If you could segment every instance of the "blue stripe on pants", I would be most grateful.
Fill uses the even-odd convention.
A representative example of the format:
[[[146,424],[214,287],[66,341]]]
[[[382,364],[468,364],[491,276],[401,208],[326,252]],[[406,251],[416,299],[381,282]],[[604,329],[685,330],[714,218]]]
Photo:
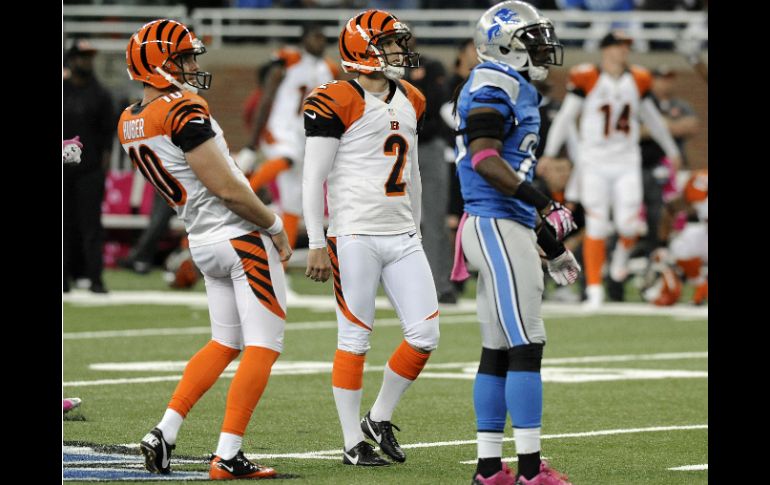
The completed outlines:
[[[502,238],[498,232],[492,218],[485,218],[477,217],[477,229],[481,236],[482,250],[492,273],[493,282],[493,288],[496,298],[498,316],[503,325],[508,342],[510,346],[524,345],[530,343],[523,330],[523,322],[521,318],[515,288],[515,281],[512,267],[502,244]]]

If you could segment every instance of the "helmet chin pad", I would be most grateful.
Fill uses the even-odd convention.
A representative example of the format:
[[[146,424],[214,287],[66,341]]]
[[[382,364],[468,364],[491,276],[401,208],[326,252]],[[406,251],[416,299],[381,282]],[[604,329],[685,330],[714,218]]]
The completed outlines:
[[[403,78],[405,74],[405,68],[402,66],[387,65],[383,67],[382,71],[385,77],[392,80],[397,81]]]
[[[548,76],[549,72],[548,68],[539,66],[534,66],[530,65],[528,69],[529,76],[531,80],[536,81],[541,81],[545,80]]]

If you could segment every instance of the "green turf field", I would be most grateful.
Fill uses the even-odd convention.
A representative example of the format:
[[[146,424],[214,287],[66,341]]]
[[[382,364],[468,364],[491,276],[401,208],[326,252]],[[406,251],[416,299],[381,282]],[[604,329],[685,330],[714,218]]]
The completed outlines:
[[[671,315],[589,314],[544,310],[548,339],[543,366],[544,386],[543,454],[575,484],[707,484],[708,442],[708,337],[705,311]],[[408,456],[406,463],[378,469],[362,469],[341,465],[342,438],[331,390],[330,368],[336,345],[335,313],[330,307],[289,308],[285,347],[244,438],[245,454],[277,469],[284,483],[314,484],[469,484],[476,457],[472,385],[480,349],[480,337],[470,301],[458,307],[442,307],[441,341],[424,372],[403,398],[392,420],[403,430],[396,435]],[[77,290],[63,302],[64,395],[83,398],[82,406],[68,415],[64,423],[65,455],[79,445],[126,458],[89,462],[79,468],[65,458],[65,478],[80,477],[74,468],[110,472],[132,471],[138,478],[154,478],[140,467],[136,444],[160,419],[186,360],[208,340],[208,313],[202,304],[109,303],[123,291],[166,291],[159,273],[136,277],[126,272],[108,271],[106,280],[112,295],[99,298]],[[230,368],[197,404],[181,429],[174,455],[185,463],[171,462],[175,473],[207,471],[206,456],[215,449],[232,372]],[[373,402],[380,386],[382,367],[402,338],[393,310],[380,309],[364,378],[363,413]],[[307,283],[298,271],[292,273],[292,286],[297,293],[331,295],[331,286]],[[516,456],[511,439],[505,443],[505,457]],[[202,283],[187,296],[201,295]],[[699,465],[697,470],[670,470]],[[168,299],[181,294],[177,291],[168,291]]]

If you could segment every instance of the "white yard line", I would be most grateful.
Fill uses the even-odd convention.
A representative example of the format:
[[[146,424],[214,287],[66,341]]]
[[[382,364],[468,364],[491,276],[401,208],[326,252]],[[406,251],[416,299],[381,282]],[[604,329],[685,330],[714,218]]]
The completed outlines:
[[[201,292],[186,293],[170,291],[113,291],[106,295],[94,294],[86,290],[74,290],[62,296],[62,301],[81,306],[101,306],[145,304],[190,306],[200,308],[207,308],[207,298],[205,293]],[[608,302],[598,311],[586,312],[580,303],[573,304],[550,302],[543,302],[543,316],[570,316],[578,318],[598,315],[667,316],[678,318],[687,318],[708,319],[708,307],[695,307],[684,303],[668,307],[659,307],[645,303],[622,303]],[[333,311],[337,303],[331,295],[302,295],[290,294],[287,299],[288,307],[306,307]],[[473,299],[463,298],[455,305],[440,305],[441,312],[445,314],[475,312],[477,307]],[[393,309],[386,297],[376,297],[375,302],[376,309]]]
[[[163,328],[154,328],[76,332],[63,332],[63,338],[69,340],[135,337],[182,335],[210,334],[210,326],[197,326],[193,327]],[[323,320],[321,321],[288,322],[285,327],[286,331],[337,329],[337,320]],[[476,323],[475,315],[452,315],[441,317],[441,324],[455,324]],[[376,320],[375,325],[379,327],[387,327],[400,326],[400,320],[396,318],[383,318]]]
[[[659,369],[575,367],[553,366],[553,364],[580,362],[605,362],[628,361],[675,360],[697,358],[708,358],[708,352],[641,354],[609,356],[594,356],[578,358],[544,359],[542,373],[544,382],[573,383],[626,380],[663,379],[670,378],[708,378],[708,371],[692,370]],[[89,365],[89,370],[109,372],[175,372],[171,375],[68,381],[63,383],[63,387],[76,387],[137,384],[178,381],[187,361],[144,361],[142,362],[116,362],[96,363]],[[479,363],[474,362],[428,364],[420,377],[427,378],[473,380]],[[327,374],[331,372],[332,363],[323,361],[278,361],[270,372],[272,376]],[[221,377],[232,378],[238,365],[238,361],[230,364]],[[364,366],[366,372],[379,372],[383,370],[383,365],[368,365]]]
[[[671,360],[708,359],[708,352],[683,352],[679,353],[634,354],[622,355],[608,355],[562,358],[543,358],[543,365],[553,365],[583,363],[603,363],[627,361],[650,361]],[[186,365],[188,361],[155,361],[94,363],[89,365],[89,370],[124,372],[173,372],[182,371]],[[274,365],[273,370],[313,368],[330,369],[331,362],[305,361],[288,361],[280,360]],[[428,363],[426,371],[453,369],[471,369],[474,374],[479,362],[450,362],[448,363]],[[239,361],[234,361],[226,369],[234,372],[237,368]]]
[[[561,364],[593,363],[604,362],[644,361],[696,359],[708,358],[708,352],[681,352],[679,353],[634,354],[622,355],[615,355],[591,356],[563,358],[544,358],[542,362],[546,364],[556,365]]]
[[[708,464],[699,464],[697,465],[691,465],[676,467],[668,468],[668,470],[677,471],[695,471],[708,470]]]
[[[619,429],[592,431],[586,432],[543,435],[541,439],[553,439],[576,438],[618,435],[652,432],[680,431],[708,429],[708,424],[702,424],[698,425],[672,426],[661,426],[642,428]],[[286,458],[305,459],[325,459],[332,454],[334,458],[341,459],[341,449],[333,449],[300,453],[276,454],[246,454],[247,458],[254,460]],[[428,448],[448,446],[458,446],[476,444],[476,439],[471,440],[463,440],[402,444],[402,449]],[[513,441],[513,437],[506,437],[503,441]]]

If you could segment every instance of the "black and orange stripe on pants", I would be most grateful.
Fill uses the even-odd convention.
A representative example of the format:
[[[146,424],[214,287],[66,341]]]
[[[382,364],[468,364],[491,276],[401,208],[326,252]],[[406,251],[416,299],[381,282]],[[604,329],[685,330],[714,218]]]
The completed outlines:
[[[370,326],[366,325],[351,312],[345,300],[341,284],[339,264],[337,248],[337,237],[327,237],[327,251],[330,259],[334,281],[334,290],[337,303],[340,310],[350,322],[351,322],[370,331],[372,330]]]
[[[286,318],[285,312],[282,308],[276,296],[271,279],[268,257],[264,244],[258,230],[230,240],[232,245],[242,262],[244,270],[253,293],[266,308],[282,319]]]

